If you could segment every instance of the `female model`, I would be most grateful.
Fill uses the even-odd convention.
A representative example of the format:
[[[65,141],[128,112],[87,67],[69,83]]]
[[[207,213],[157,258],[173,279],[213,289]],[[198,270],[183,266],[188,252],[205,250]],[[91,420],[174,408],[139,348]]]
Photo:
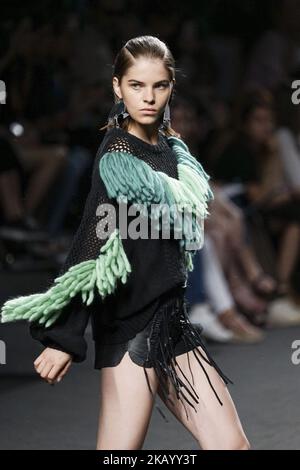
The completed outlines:
[[[47,346],[33,364],[42,378],[52,384],[60,381],[73,362],[85,360],[86,346],[83,334],[90,314],[95,344],[95,369],[101,369],[99,426],[96,449],[142,449],[149,423],[156,392],[175,416],[191,433],[203,449],[248,449],[249,445],[226,385],[227,380],[206,350],[201,340],[200,329],[189,322],[184,297],[188,271],[193,269],[192,254],[196,253],[194,241],[201,247],[203,226],[201,222],[207,214],[206,204],[213,196],[207,181],[209,177],[170,125],[169,106],[175,80],[175,66],[173,57],[165,43],[153,36],[141,36],[128,41],[116,56],[113,74],[113,86],[116,102],[109,116],[106,134],[98,150],[93,170],[91,190],[87,199],[83,216],[66,261],[53,286],[44,293],[8,300],[2,308],[2,321],[29,319],[31,335]],[[135,227],[134,210],[138,207],[145,220],[162,229],[159,211],[144,212],[152,206],[162,208],[172,229],[169,238],[130,236]],[[190,206],[190,223],[178,225],[179,215]],[[124,235],[124,215],[126,211],[125,228],[132,232]],[[179,226],[182,236],[177,239]]]

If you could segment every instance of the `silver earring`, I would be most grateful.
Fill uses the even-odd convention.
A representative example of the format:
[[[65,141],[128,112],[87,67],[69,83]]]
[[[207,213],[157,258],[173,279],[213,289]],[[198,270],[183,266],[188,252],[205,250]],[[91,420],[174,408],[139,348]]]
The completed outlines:
[[[129,114],[126,110],[126,107],[124,102],[122,98],[116,103],[114,104],[109,114],[108,119],[108,123],[111,124],[116,127],[120,127],[119,124],[119,120],[120,116],[124,121],[125,118],[129,116]]]
[[[165,129],[171,126],[170,110],[169,101],[166,106],[164,111],[163,120],[160,126],[160,129]]]

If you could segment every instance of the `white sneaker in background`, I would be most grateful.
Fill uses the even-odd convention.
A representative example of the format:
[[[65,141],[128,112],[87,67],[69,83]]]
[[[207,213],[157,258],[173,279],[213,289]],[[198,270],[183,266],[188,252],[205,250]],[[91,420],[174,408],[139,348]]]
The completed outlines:
[[[207,303],[203,303],[192,306],[189,312],[189,319],[192,324],[199,324],[203,329],[202,333],[205,338],[218,342],[230,342],[233,338],[233,333],[227,329],[218,321],[218,317],[213,312],[210,307]]]
[[[280,327],[298,325],[300,324],[300,307],[295,304],[290,298],[284,297],[275,300],[269,304],[268,312],[267,321],[266,325],[272,327]]]

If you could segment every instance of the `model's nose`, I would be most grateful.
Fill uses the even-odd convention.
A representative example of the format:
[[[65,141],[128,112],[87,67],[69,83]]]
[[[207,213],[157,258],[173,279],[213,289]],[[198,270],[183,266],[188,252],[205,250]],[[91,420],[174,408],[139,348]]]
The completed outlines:
[[[149,90],[145,90],[144,95],[144,102],[150,103],[154,104],[153,103],[155,99],[154,94],[152,89],[147,89]]]

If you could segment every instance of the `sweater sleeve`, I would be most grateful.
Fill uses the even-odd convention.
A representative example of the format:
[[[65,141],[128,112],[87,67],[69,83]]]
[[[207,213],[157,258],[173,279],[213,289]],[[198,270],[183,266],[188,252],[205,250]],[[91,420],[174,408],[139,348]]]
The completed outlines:
[[[46,347],[50,347],[71,354],[74,362],[80,362],[85,361],[87,349],[87,343],[84,337],[85,330],[89,319],[89,309],[82,305],[79,297],[78,296],[73,299],[64,310],[62,314],[58,319],[51,327],[46,329],[42,326],[35,322],[32,322],[29,327],[32,338],[40,342]]]
[[[72,242],[64,264],[51,286],[44,292],[7,300],[1,309],[1,323],[19,320],[27,320],[30,324],[30,335],[44,345],[67,352],[72,355],[75,362],[80,362],[85,359],[87,346],[84,335],[92,305],[97,304],[97,313],[101,314],[101,307],[102,301],[116,290],[119,282],[126,283],[131,267],[124,250],[118,223],[119,205],[117,201],[109,197],[99,169],[99,163],[104,153],[100,148],[97,153],[93,169],[91,188],[87,198],[81,220]]]

